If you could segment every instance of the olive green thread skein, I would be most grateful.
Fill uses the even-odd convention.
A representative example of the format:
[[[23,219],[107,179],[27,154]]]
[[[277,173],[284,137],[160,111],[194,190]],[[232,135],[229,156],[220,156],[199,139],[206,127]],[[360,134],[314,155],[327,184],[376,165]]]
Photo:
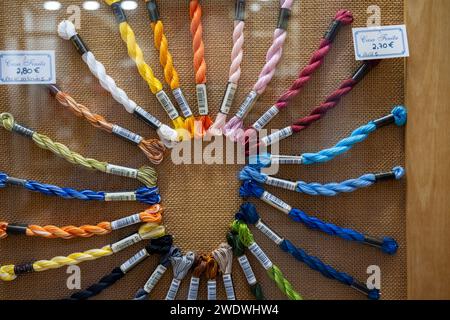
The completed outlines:
[[[12,114],[8,113],[0,113],[1,121],[1,125],[7,130],[11,132],[16,132],[32,139],[34,143],[43,149],[48,150],[71,163],[76,165],[80,165],[88,169],[101,171],[102,172],[108,173],[108,167],[112,166],[106,162],[102,162],[91,158],[87,158],[77,153],[72,151],[66,146],[60,143],[54,141],[47,136],[34,131],[17,124]],[[157,180],[157,173],[152,167],[144,166],[137,170],[132,169],[136,171],[136,179],[137,179],[148,187],[152,187],[156,186]],[[118,174],[118,175],[132,177],[127,175]],[[131,169],[122,167],[120,167],[126,169]]]

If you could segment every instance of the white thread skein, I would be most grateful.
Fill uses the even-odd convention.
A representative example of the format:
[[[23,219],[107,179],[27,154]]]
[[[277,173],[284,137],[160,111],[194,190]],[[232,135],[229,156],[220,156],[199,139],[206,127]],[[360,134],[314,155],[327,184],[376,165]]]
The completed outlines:
[[[110,76],[106,74],[106,70],[103,64],[97,60],[92,52],[89,51],[82,55],[82,58],[89,68],[91,72],[99,81],[102,87],[111,94],[113,98],[125,108],[127,112],[134,113],[138,106],[137,103],[130,99],[122,88],[117,87],[116,82]],[[174,147],[179,140],[179,135],[175,130],[164,124],[162,124],[156,131],[162,142],[169,148]],[[63,20],[58,26],[58,35],[65,40],[69,40],[74,36],[78,34],[73,23],[67,20]]]

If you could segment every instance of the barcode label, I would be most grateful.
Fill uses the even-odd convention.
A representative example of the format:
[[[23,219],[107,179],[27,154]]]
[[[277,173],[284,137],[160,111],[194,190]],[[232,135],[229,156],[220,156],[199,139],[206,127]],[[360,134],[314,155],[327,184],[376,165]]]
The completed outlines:
[[[248,247],[248,248],[261,264],[266,270],[270,269],[273,265],[271,261],[264,252],[255,241],[253,244]]]
[[[168,115],[171,120],[173,120],[179,117],[179,115],[173,104],[167,95],[163,90],[160,90],[156,95],[156,97],[161,105],[164,109]]]
[[[106,172],[112,174],[120,176],[128,177],[133,178],[137,178],[138,174],[138,170],[136,169],[120,166],[109,164],[108,164],[106,168]]]
[[[224,274],[223,276],[223,280],[226,293],[227,297],[227,300],[236,300],[233,284],[231,274]]]
[[[257,282],[256,278],[252,269],[249,261],[246,255],[242,255],[244,256],[238,257],[238,261],[244,273],[246,278],[249,285],[253,285]]]
[[[281,188],[293,191],[295,191],[298,183],[269,176],[268,176],[265,182],[265,184]]]
[[[199,287],[200,279],[196,277],[191,277],[191,279],[189,289],[188,296],[187,300],[197,300],[198,292]]]
[[[237,88],[237,84],[229,82],[226,89],[222,104],[220,110],[221,113],[225,114],[229,114],[230,109],[232,106]]]
[[[147,257],[149,256],[147,250],[145,249],[143,249],[137,253],[120,266],[121,271],[125,274],[141,262]]]
[[[207,299],[210,300],[215,300],[217,299],[216,294],[216,289],[217,285],[216,284],[216,280],[209,280],[207,283]]]
[[[114,253],[116,253],[127,248],[132,245],[142,240],[142,239],[139,234],[134,234],[117,242],[111,245],[111,248]]]
[[[154,271],[147,281],[144,286],[144,290],[148,293],[150,293],[151,292],[162,277],[166,271],[167,269],[166,267],[162,265],[158,265],[158,266]]]
[[[128,130],[117,125],[113,125],[112,128],[112,132],[118,136],[124,138],[124,139],[136,144],[139,144],[143,139],[144,138]]]
[[[258,229],[270,239],[276,243],[278,245],[284,240],[277,234],[272,230],[264,223],[260,220],[259,220],[255,226]]]
[[[271,158],[271,162],[274,164],[302,164],[302,160],[303,161],[301,156],[288,156],[272,155]]]
[[[162,123],[155,117],[148,112],[143,109],[142,107],[138,106],[137,106],[134,111],[134,112],[137,116],[143,120],[153,128],[156,130],[162,126]]]
[[[112,222],[111,223],[111,228],[112,230],[116,230],[124,228],[141,222],[140,214],[135,214],[130,216],[116,220]]]
[[[105,196],[105,201],[136,201],[136,196],[135,192],[118,192],[114,193],[105,193],[104,198]]]
[[[262,194],[261,200],[287,214],[292,210],[292,207],[280,199],[266,191],[264,191],[263,196]]]
[[[272,106],[269,110],[267,110],[265,114],[260,117],[252,126],[255,130],[259,131],[265,127],[280,111],[276,106]]]
[[[244,101],[236,114],[237,117],[241,119],[244,119],[251,110],[253,106],[256,102],[258,97],[258,95],[255,91],[251,91]]]
[[[177,102],[177,103],[181,110],[185,118],[187,118],[193,116],[192,112],[188,103],[185,97],[180,88],[173,90],[173,94]]]
[[[199,84],[196,86],[196,90],[198,105],[199,114],[202,115],[208,115],[209,112],[208,105],[207,93],[206,84]]]
[[[181,281],[177,279],[173,278],[175,279],[173,279],[168,292],[166,296],[165,300],[175,300],[175,298],[177,294],[179,287],[181,283]]]
[[[265,146],[269,146],[292,135],[293,133],[292,129],[291,127],[287,127],[283,129],[261,139],[261,141]]]

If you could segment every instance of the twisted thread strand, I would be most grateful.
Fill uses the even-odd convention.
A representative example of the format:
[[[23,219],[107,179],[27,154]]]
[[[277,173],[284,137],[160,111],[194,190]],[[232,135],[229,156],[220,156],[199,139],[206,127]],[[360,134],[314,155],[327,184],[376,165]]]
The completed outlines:
[[[233,46],[231,54],[231,63],[229,73],[229,83],[233,84],[237,86],[241,76],[241,65],[243,60],[243,56],[244,52],[243,47],[245,40],[244,35],[245,21],[241,20],[234,20],[234,27],[232,39],[233,39]],[[221,111],[217,115],[214,122],[209,129],[209,133],[212,135],[218,136],[222,135],[222,130],[225,126],[228,112],[226,114]],[[230,108],[232,106],[234,99],[234,92],[230,102],[224,101],[221,103],[229,103]],[[239,10],[238,4],[240,0],[236,0],[237,4],[235,9]],[[224,99],[228,99],[225,96]],[[245,1],[243,5],[245,6]]]
[[[280,291],[284,293],[290,300],[303,300],[303,297],[294,289],[292,285],[284,276],[281,270],[274,264],[266,271],[270,279],[275,282]],[[231,224],[231,229],[239,235],[239,239],[245,247],[248,247],[255,243],[253,235],[247,225],[242,221],[236,220]]]
[[[69,297],[68,300],[86,300],[98,295],[99,294],[116,283],[119,280],[124,277],[126,273],[119,267],[115,267],[111,272],[111,273],[103,277],[96,283],[90,286],[84,290],[76,292]],[[166,245],[169,241],[171,245],[172,240],[171,235],[167,235],[160,238],[152,239],[149,245],[145,248],[147,253],[151,255],[156,253],[161,255],[166,254],[170,247]]]
[[[46,184],[31,180],[20,180],[20,184],[19,185],[28,190],[41,193],[50,196],[57,196],[66,199],[76,199],[90,201],[94,200],[101,201],[105,201],[106,192],[102,191],[82,190],[77,190],[70,188],[62,188],[54,185]],[[137,201],[152,205],[161,202],[161,197],[159,194],[159,189],[155,187],[150,188],[146,187],[142,187],[133,192]],[[5,172],[0,172],[0,188],[5,188],[11,178]]]
[[[81,117],[85,119],[95,127],[99,128],[109,133],[113,133],[113,124],[107,121],[103,116],[93,113],[85,106],[76,102],[75,99],[68,94],[62,91],[58,91],[55,96],[59,103],[64,106],[69,108],[76,116]],[[159,164],[162,162],[166,148],[162,142],[156,139],[143,139],[139,142],[138,146],[143,152],[148,159],[155,164]]]
[[[330,39],[325,37],[321,39],[319,47],[313,54],[307,66],[304,67],[300,72],[297,78],[288,90],[281,95],[274,106],[280,110],[286,108],[292,100],[294,98],[299,95],[303,88],[311,79],[313,74],[319,70],[332,47],[335,36]],[[350,25],[353,21],[353,16],[351,12],[347,10],[339,10],[334,17],[334,22],[340,23],[342,25]],[[243,137],[244,138],[243,143],[248,143],[250,137],[256,133],[255,125],[247,129]],[[261,126],[258,131],[263,128]]]
[[[58,238],[65,239],[72,239],[77,237],[84,238],[88,238],[94,236],[100,236],[108,234],[112,231],[111,222],[101,222],[96,225],[83,225],[79,227],[71,225],[69,226],[59,227],[52,225],[41,226],[35,225],[26,225],[25,236],[34,236],[52,239]],[[161,223],[162,219],[162,208],[158,203],[145,211],[139,213],[140,222],[147,223]],[[8,238],[8,228],[11,224],[4,222],[0,222],[0,239]]]
[[[125,108],[128,113],[135,113],[138,108],[143,109],[137,105],[137,103],[129,98],[125,91],[118,87],[116,83],[106,72],[104,65],[96,59],[94,55],[90,50],[82,54],[82,59],[86,64],[91,72],[99,81],[102,87],[111,94],[114,99]],[[149,115],[152,124],[163,143],[170,148],[174,146],[179,140],[178,133],[167,125],[163,124],[157,119],[153,115]],[[66,40],[69,40],[76,36],[79,36],[72,22],[65,20],[58,25],[58,33],[60,37]]]
[[[302,181],[293,182],[286,180],[278,180],[276,186],[282,186],[283,185],[288,186],[288,190],[293,190],[297,192],[315,196],[336,196],[341,193],[346,193],[353,192],[359,189],[368,187],[374,185],[377,181],[376,174],[366,174],[354,179],[350,179],[337,183],[329,183],[325,184],[317,183],[309,183]],[[259,171],[258,169],[248,166],[240,172],[239,176],[240,180],[244,181],[253,180],[259,183],[272,184],[268,181],[273,178]],[[402,167],[396,167],[392,170],[395,179],[399,180],[403,177],[405,172]],[[295,185],[295,189],[290,187],[290,185]]]
[[[73,253],[67,256],[58,256],[48,260],[41,260],[25,265],[25,272],[40,272],[52,269],[57,269],[69,265],[75,265],[85,261],[96,260],[96,259],[111,255],[114,253],[111,245],[107,245],[99,249],[94,249],[82,252]],[[165,231],[164,227],[157,224],[152,224],[148,223],[140,227],[138,234],[139,234],[141,240],[154,238],[158,238],[164,235]],[[0,280],[5,281],[11,281],[17,278],[17,276],[24,272],[22,271],[23,266],[7,265],[0,266]]]

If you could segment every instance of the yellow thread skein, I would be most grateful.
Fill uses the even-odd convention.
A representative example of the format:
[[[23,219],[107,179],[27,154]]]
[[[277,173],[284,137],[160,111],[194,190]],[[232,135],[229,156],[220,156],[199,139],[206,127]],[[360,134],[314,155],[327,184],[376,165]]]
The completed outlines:
[[[159,93],[163,87],[161,83],[155,76],[152,69],[145,61],[143,57],[143,53],[141,49],[137,43],[134,32],[129,24],[125,21],[119,24],[120,33],[122,40],[126,43],[129,56],[135,63],[141,76],[147,83],[152,93],[155,94]],[[180,116],[172,120],[174,125],[175,129],[184,129],[184,123],[183,118]],[[121,1],[122,0],[104,0],[104,2],[110,6]]]

